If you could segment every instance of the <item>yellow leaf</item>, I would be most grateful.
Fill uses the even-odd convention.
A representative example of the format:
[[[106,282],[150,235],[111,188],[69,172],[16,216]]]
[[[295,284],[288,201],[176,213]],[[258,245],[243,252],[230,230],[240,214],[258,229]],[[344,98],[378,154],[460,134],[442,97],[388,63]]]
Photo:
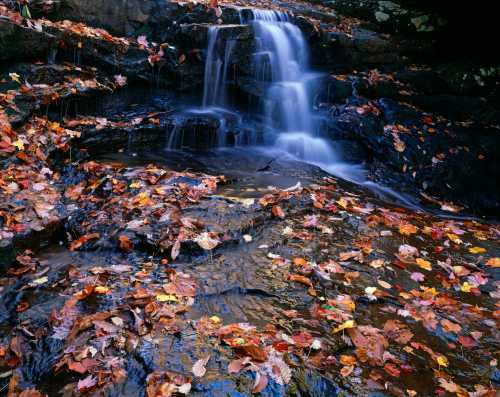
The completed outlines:
[[[399,225],[399,232],[404,235],[408,235],[415,234],[417,231],[418,230],[416,226],[410,223],[409,223],[404,222]]]
[[[212,322],[215,323],[220,323],[221,321],[220,317],[216,316],[212,316],[208,319]]]
[[[489,266],[496,268],[500,267],[500,258],[498,257],[494,257],[489,259],[486,264]]]
[[[469,248],[469,252],[473,254],[478,254],[487,252],[485,248],[474,246],[476,247]]]
[[[98,294],[105,294],[110,291],[110,288],[105,286],[97,286],[94,288],[94,292]]]
[[[472,287],[468,282],[464,282],[461,286],[461,291],[467,293],[469,293],[470,292]]]
[[[19,139],[17,140],[11,144],[16,147],[20,150],[23,150],[24,149],[24,145],[23,141],[22,141]]]
[[[457,235],[452,233],[448,233],[447,236],[450,240],[456,244],[461,244],[462,242],[462,241]]]
[[[430,271],[432,270],[432,267],[430,262],[421,258],[417,258],[416,261],[417,265],[421,268],[425,270]]]
[[[352,328],[355,326],[353,320],[349,320],[345,322],[338,327],[337,327],[331,332],[336,333],[337,333],[345,329]]]
[[[9,77],[14,81],[20,84],[21,84],[20,78],[19,74],[15,73],[9,73]]]
[[[448,367],[448,361],[446,357],[442,356],[438,356],[436,360],[439,366]]]
[[[177,302],[178,300],[176,296],[171,294],[158,294],[156,297],[156,299],[160,302]]]
[[[341,197],[338,201],[337,199],[337,204],[344,209],[346,209],[348,207],[348,203],[346,199],[343,197]]]
[[[140,188],[142,187],[140,186],[142,186],[140,182],[134,182],[130,184],[129,187],[133,189]]]

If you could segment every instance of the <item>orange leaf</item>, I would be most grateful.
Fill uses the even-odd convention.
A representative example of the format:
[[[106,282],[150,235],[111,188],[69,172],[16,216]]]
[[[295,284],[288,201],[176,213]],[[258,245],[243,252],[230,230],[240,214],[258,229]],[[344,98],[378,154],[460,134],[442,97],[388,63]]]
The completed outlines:
[[[310,279],[304,276],[296,274],[292,274],[289,276],[289,280],[297,282],[305,285],[309,287],[313,287],[313,284]]]
[[[285,218],[285,214],[281,207],[279,206],[273,206],[272,209],[272,213],[275,217],[282,218],[282,219]]]
[[[127,252],[130,252],[133,248],[133,244],[127,235],[120,235],[118,239],[119,239],[119,245],[121,249]]]

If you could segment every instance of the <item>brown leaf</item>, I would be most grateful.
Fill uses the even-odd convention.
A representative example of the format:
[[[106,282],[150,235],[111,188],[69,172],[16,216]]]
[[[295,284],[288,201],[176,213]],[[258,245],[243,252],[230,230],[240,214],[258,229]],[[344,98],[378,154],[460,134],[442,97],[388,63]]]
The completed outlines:
[[[100,238],[100,234],[98,233],[93,233],[82,236],[78,239],[74,241],[70,244],[70,250],[73,251],[78,249],[86,243],[91,240]]]
[[[239,346],[235,348],[236,351],[242,355],[247,356],[249,356],[256,361],[260,362],[264,362],[267,360],[268,356],[265,350],[262,348],[258,346],[252,345],[249,345],[245,346]]]
[[[180,252],[180,248],[181,242],[179,238],[175,240],[175,242],[171,249],[171,254],[172,260],[175,260],[178,256]]]
[[[132,251],[133,247],[133,244],[129,237],[125,235],[121,235],[118,237],[119,243],[119,245],[122,250],[128,252]]]
[[[399,377],[401,373],[401,372],[398,367],[394,364],[390,363],[386,363],[384,366],[384,370],[389,374],[394,377]]]

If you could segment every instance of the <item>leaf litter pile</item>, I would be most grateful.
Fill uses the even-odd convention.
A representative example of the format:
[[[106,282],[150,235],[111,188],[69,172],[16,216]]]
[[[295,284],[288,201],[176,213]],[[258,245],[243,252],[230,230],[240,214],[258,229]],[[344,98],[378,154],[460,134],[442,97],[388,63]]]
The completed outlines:
[[[497,375],[498,308],[499,286],[494,277],[500,264],[499,227],[474,221],[441,219],[386,206],[340,187],[331,177],[305,187],[298,184],[288,189],[275,189],[257,199],[244,202],[218,195],[218,185],[226,183],[223,176],[176,172],[151,164],[131,168],[121,164],[88,161],[73,165],[70,173],[73,184],[54,184],[51,189],[33,188],[65,204],[67,242],[54,253],[22,251],[1,280],[3,299],[2,326],[5,331],[0,342],[1,379],[9,396],[78,395],[131,395],[162,396],[200,394],[219,388],[254,393],[300,393],[319,383],[328,390],[344,390],[357,396],[378,390],[396,396],[430,395],[493,396],[496,392],[492,383]],[[45,183],[48,173],[31,177],[23,191]],[[228,222],[226,218],[240,217],[241,223]],[[248,227],[247,218],[252,216],[254,227]]]

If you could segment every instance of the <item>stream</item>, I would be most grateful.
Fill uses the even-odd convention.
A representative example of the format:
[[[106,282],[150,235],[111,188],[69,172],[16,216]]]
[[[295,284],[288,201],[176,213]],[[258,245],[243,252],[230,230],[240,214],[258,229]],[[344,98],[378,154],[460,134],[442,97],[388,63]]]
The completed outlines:
[[[415,198],[372,181],[362,164],[342,161],[343,156],[323,134],[314,97],[319,74],[310,69],[308,48],[302,33],[287,13],[244,8],[239,14],[241,25],[250,25],[255,36],[251,67],[257,84],[265,86],[265,94],[249,108],[240,108],[231,91],[231,58],[236,44],[223,33],[229,24],[208,27],[203,96],[178,98],[170,90],[135,89],[80,108],[115,121],[157,118],[161,137],[154,127],[124,138],[103,127],[92,131],[96,137],[103,131],[108,143],[85,137],[76,143],[70,158],[54,159],[57,177],[51,183],[61,188],[65,219],[41,250],[18,251],[14,265],[0,275],[0,395],[25,397],[54,396],[250,396],[429,396],[433,395],[494,396],[498,391],[500,375],[497,365],[499,342],[500,249],[498,225],[473,218],[447,216],[424,209]]]

